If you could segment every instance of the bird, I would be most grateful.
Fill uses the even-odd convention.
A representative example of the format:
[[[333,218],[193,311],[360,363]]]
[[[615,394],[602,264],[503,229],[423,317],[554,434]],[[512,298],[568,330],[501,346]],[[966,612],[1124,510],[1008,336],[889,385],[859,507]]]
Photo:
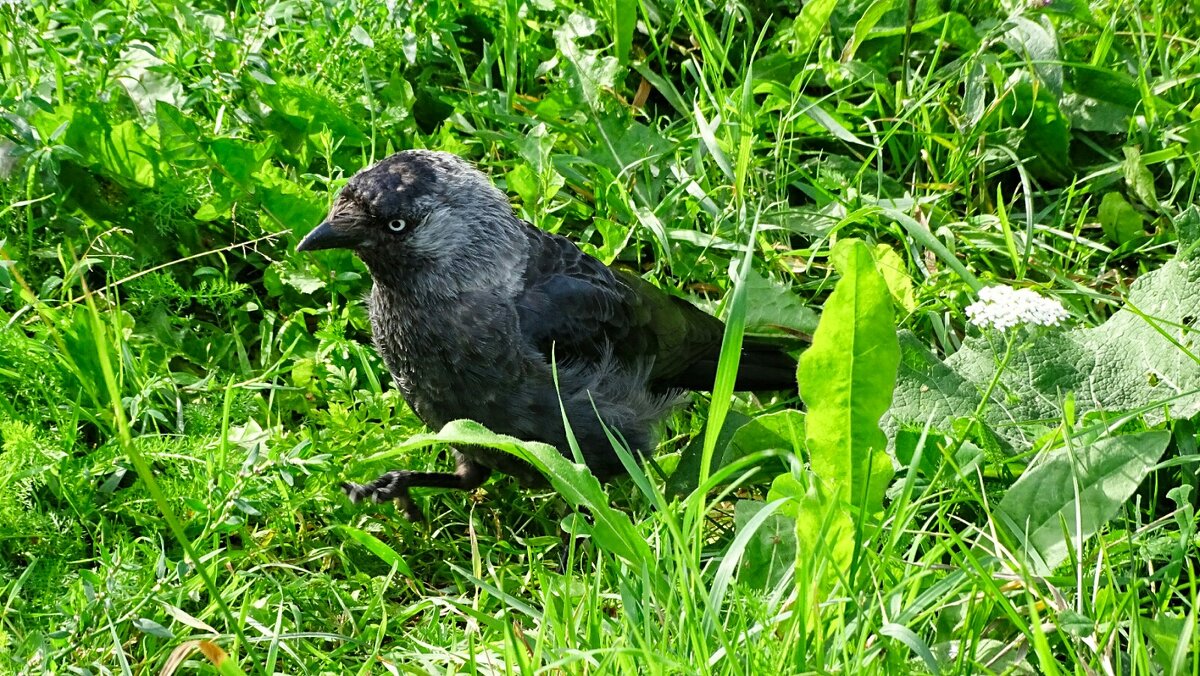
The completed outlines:
[[[552,445],[570,460],[567,423],[588,468],[602,483],[626,473],[605,429],[612,431],[639,459],[653,450],[655,429],[685,391],[713,388],[725,324],[686,300],[666,292],[629,270],[608,266],[565,237],[542,230],[516,216],[506,195],[468,161],[448,152],[413,149],[396,152],[353,175],[336,198],[326,218],[297,244],[299,253],[335,248],[352,250],[368,269],[373,282],[368,300],[372,339],[401,394],[419,419],[434,430],[461,418],[475,421],[495,432]],[[514,477],[525,488],[547,485],[533,466],[503,451],[473,446],[453,449],[455,472],[390,471],[368,484],[342,483],[342,489],[352,502],[396,500],[414,522],[422,518],[408,491],[413,487],[475,490],[495,471]],[[749,338],[744,341],[735,390],[795,390],[797,361],[780,346]]]

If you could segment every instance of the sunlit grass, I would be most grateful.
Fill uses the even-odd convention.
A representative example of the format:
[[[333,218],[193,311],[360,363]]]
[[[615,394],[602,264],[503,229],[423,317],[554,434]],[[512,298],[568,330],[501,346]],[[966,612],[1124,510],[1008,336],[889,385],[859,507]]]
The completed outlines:
[[[797,408],[798,400],[729,392],[742,331],[803,345],[838,276],[829,259],[833,243],[854,236],[899,252],[914,293],[897,322],[939,357],[959,351],[967,331],[962,311],[980,283],[1036,284],[1063,302],[1078,325],[1099,326],[1120,307],[1134,280],[1160,268],[1199,237],[1200,17],[1190,5],[1164,1],[916,4],[813,0],[798,17],[794,3],[403,3],[273,2],[229,8],[147,3],[125,6],[42,0],[0,5],[0,504],[0,671],[155,674],[188,639],[212,640],[246,673],[492,672],[641,673],[1196,673],[1195,420],[1077,419],[1067,399],[1017,455],[963,419],[945,429],[913,430],[878,524],[826,598],[795,572],[837,558],[832,550],[778,554],[795,528],[765,500],[772,472],[805,472],[802,442],[757,449],[725,466],[726,435],[761,414]],[[336,485],[390,467],[443,467],[442,445],[404,446],[423,429],[395,392],[372,346],[362,298],[370,279],[349,253],[298,257],[291,251],[349,175],[398,148],[431,147],[464,154],[490,174],[523,216],[731,321],[715,397],[696,395],[668,420],[657,458],[591,501],[591,516],[629,523],[616,544],[555,497],[494,480],[473,494],[418,493],[428,524],[409,524],[393,506],[349,506]],[[996,505],[1042,452],[1063,442],[1155,427],[1173,431],[1170,457],[1095,538],[1045,575],[1028,559]],[[194,651],[177,671],[213,673],[211,658]],[[1162,329],[1188,348],[1184,325]],[[403,447],[385,462],[363,459]]]

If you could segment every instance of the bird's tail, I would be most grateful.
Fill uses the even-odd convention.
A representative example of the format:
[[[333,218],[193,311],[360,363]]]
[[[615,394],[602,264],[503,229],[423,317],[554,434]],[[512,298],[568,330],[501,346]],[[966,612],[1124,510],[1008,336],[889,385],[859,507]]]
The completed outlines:
[[[743,343],[734,390],[739,391],[798,391],[796,376],[797,362],[782,346],[767,339],[746,336]],[[710,391],[714,384],[719,366],[718,355],[714,355],[710,358],[702,358],[693,363],[686,371],[659,385],[659,390],[687,390]]]
[[[797,391],[797,361],[778,345],[764,339],[745,337],[743,343],[734,390],[743,391],[761,391],[774,390]]]

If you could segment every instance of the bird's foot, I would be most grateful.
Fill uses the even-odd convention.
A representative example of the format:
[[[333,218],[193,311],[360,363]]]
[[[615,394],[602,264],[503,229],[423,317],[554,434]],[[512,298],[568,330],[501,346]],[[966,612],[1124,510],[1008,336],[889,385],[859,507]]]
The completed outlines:
[[[414,522],[420,522],[424,520],[422,512],[413,502],[408,490],[413,473],[405,470],[398,470],[388,472],[371,482],[364,484],[345,482],[341,484],[342,490],[352,503],[356,504],[364,500],[380,503],[390,500],[394,500],[404,513],[407,519]]]
[[[410,521],[424,521],[421,511],[412,501],[409,494],[409,487],[446,488],[464,490],[473,490],[481,485],[488,477],[491,471],[486,466],[473,462],[466,456],[455,451],[456,471],[451,473],[396,470],[388,472],[371,482],[365,484],[343,483],[341,488],[353,504],[368,499],[377,503],[394,499]]]

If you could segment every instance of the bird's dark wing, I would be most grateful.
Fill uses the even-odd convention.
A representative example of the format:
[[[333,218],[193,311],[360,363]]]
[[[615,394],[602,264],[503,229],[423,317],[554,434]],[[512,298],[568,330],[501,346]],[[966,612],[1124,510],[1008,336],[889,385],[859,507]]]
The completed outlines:
[[[681,298],[668,294],[630,272],[611,269],[564,238],[529,227],[530,250],[517,308],[523,336],[545,355],[559,360],[574,359],[596,360],[608,349],[624,364],[649,363],[651,384],[657,389],[710,389],[715,377],[724,324]],[[747,342],[737,386],[746,389],[783,389],[795,386],[794,360],[773,346],[764,349]]]
[[[557,359],[595,359],[606,349],[605,344],[625,339],[631,329],[628,320],[629,310],[626,306],[628,290],[609,268],[585,253],[567,239],[546,233],[529,226],[526,231],[529,237],[530,247],[517,306],[522,335],[549,358],[552,348]]]

